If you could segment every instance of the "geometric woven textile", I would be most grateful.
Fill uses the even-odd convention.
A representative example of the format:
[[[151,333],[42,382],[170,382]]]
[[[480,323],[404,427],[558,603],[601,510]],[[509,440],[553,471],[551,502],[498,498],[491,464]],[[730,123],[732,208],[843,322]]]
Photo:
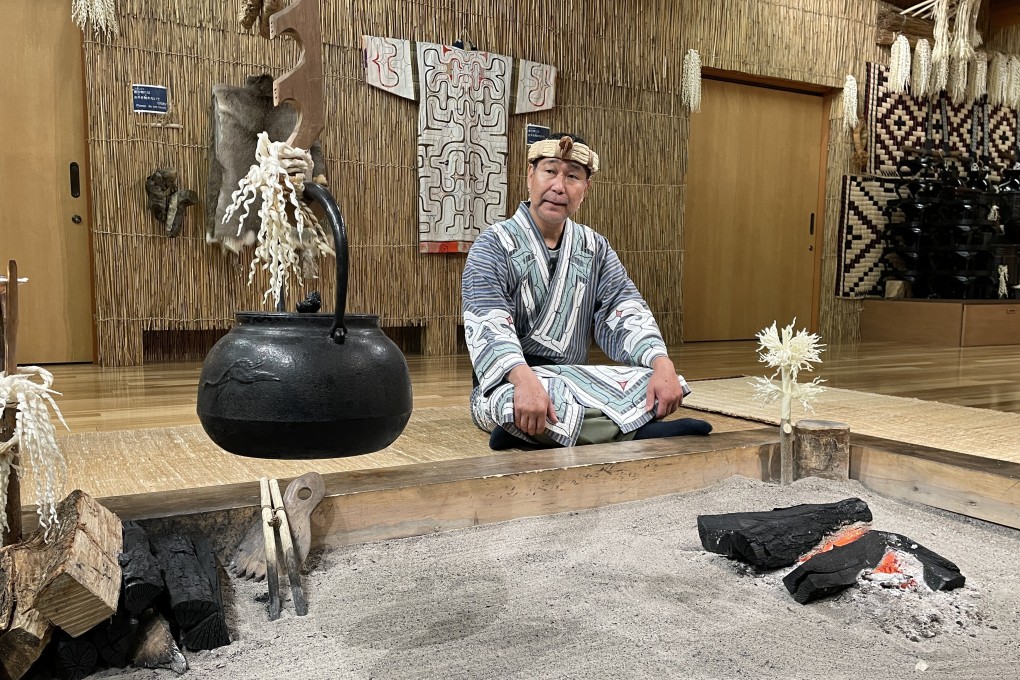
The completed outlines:
[[[915,98],[908,94],[897,94],[889,91],[887,85],[887,66],[868,62],[865,92],[865,113],[868,129],[868,153],[867,174],[896,175],[896,164],[903,156],[903,147],[909,146],[921,149],[925,144],[929,105],[927,100]],[[935,99],[933,108],[931,145],[935,150],[942,149],[944,139],[950,152],[959,152],[969,158],[971,153],[973,116],[981,114],[981,106],[972,103],[956,104],[947,101],[948,130],[943,132],[940,103]],[[991,169],[1009,167],[1011,157],[1016,147],[1016,112],[1006,107],[988,107],[988,141]],[[982,150],[984,139],[982,122],[977,141],[977,150]]]
[[[886,178],[845,175],[843,179],[839,228],[837,273],[835,293],[836,297],[855,298],[883,294],[878,285],[883,269],[880,260],[883,248],[882,232],[887,222],[882,211],[889,201],[896,197],[895,181]]]

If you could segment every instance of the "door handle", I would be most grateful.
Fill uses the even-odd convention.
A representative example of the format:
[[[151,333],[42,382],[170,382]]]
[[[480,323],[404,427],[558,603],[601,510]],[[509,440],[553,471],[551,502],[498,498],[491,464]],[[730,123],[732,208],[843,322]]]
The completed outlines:
[[[814,237],[815,231],[815,213],[811,213],[810,216],[809,231],[809,235]]]
[[[76,198],[80,197],[80,174],[78,162],[71,162],[69,167],[70,187],[71,197]]]

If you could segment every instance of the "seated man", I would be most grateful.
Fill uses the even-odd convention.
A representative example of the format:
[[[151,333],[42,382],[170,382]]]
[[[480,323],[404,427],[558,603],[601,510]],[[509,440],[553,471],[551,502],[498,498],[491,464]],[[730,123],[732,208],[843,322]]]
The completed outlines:
[[[556,135],[529,147],[527,181],[529,201],[522,202],[513,218],[490,226],[472,245],[463,274],[462,292],[465,335],[477,383],[471,397],[472,418],[479,427],[492,433],[489,444],[495,449],[524,445],[564,446],[683,434],[707,434],[712,427],[703,421],[686,419],[662,423],[656,422],[677,410],[689,388],[675,370],[653,316],[608,241],[590,228],[569,219],[584,200],[600,158],[575,135]],[[591,335],[609,357],[625,366],[586,366]]]

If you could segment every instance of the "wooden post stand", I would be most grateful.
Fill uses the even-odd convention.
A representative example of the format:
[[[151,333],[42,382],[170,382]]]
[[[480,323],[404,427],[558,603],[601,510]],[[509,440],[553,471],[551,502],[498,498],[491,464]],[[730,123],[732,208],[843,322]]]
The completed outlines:
[[[6,282],[0,282],[0,334],[2,338],[0,345],[0,355],[5,376],[16,372],[16,344],[18,321],[18,274],[17,265],[14,260],[9,260]],[[19,542],[22,536],[20,484],[17,471],[12,469],[8,481],[5,511],[8,529],[4,534],[0,543],[4,546]],[[14,436],[16,413],[15,407],[10,407],[6,404],[0,404],[2,415],[0,419],[0,442],[8,441]]]
[[[848,424],[823,420],[799,420],[794,428],[794,468],[793,473],[795,479],[812,476],[836,480],[847,480],[849,476],[850,432]]]

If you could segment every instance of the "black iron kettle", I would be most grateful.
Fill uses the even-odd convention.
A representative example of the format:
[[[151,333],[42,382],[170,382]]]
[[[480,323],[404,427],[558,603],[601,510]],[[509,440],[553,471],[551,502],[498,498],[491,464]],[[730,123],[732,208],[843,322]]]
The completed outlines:
[[[237,312],[235,326],[214,346],[205,359],[199,383],[197,409],[202,426],[213,441],[226,450],[239,455],[272,458],[320,458],[359,455],[385,448],[401,434],[412,412],[412,391],[407,363],[401,351],[379,328],[377,315],[345,315],[349,267],[346,231],[337,203],[325,188],[310,182],[305,185],[305,197],[322,204],[332,229],[336,248],[336,304],[334,314],[307,314],[280,312]]]

